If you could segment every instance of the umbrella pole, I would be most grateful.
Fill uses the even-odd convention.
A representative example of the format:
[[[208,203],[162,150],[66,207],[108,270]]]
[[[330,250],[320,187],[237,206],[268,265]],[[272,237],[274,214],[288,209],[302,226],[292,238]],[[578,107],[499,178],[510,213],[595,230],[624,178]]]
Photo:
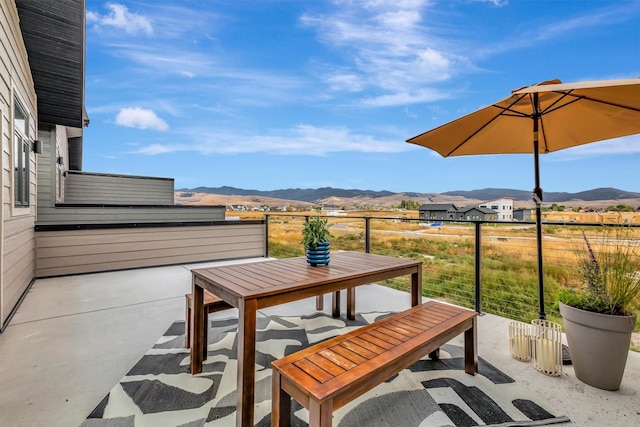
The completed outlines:
[[[533,197],[536,205],[536,235],[537,257],[538,286],[539,298],[539,319],[546,319],[544,300],[544,283],[543,264],[542,241],[542,235],[541,204],[543,200],[543,193],[540,184],[539,149],[539,141],[538,132],[540,112],[539,112],[538,93],[534,93],[534,104],[533,123],[534,145],[533,149],[534,153],[535,185]]]

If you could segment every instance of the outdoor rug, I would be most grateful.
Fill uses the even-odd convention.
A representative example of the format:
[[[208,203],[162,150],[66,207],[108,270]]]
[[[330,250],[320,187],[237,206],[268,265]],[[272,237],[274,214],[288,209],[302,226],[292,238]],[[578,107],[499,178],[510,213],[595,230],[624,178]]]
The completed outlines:
[[[473,376],[463,373],[463,348],[448,344],[441,348],[441,360],[433,361],[426,357],[347,405],[334,412],[333,426],[402,427],[498,425],[505,426],[547,425],[570,421],[565,417],[557,417],[546,410],[540,396],[530,396],[526,388],[480,357],[478,375]],[[184,322],[176,322],[94,409],[80,427],[201,426],[235,426],[237,364],[236,359],[236,340],[237,318],[210,321],[208,356],[201,374],[193,377],[189,372],[189,351],[184,348]],[[387,315],[383,313],[358,314],[354,321],[333,318],[323,312],[301,317],[270,317],[258,318],[255,414],[256,425],[262,427],[270,426],[271,394],[271,377],[270,362],[330,337],[338,335]],[[294,401],[292,405],[292,426],[307,426],[308,412]]]

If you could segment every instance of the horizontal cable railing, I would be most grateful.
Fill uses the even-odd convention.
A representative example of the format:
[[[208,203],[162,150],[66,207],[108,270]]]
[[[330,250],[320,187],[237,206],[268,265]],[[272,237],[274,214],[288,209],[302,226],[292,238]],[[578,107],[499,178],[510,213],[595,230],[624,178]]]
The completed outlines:
[[[331,233],[331,251],[350,250],[375,253],[423,261],[423,295],[432,298],[512,319],[528,322],[539,317],[537,255],[535,222],[521,222],[431,220],[403,218],[355,216],[327,216]],[[630,238],[640,241],[640,225],[613,226],[578,223],[543,223],[544,305],[547,319],[561,322],[555,303],[558,292],[562,289],[583,286],[580,254],[585,252],[585,242],[599,239],[613,228],[623,228],[630,232]],[[305,253],[301,240],[301,231],[309,215],[270,214],[266,216],[267,230],[267,255],[278,258],[301,256]],[[407,276],[381,282],[386,286],[407,291],[410,289],[410,280]]]

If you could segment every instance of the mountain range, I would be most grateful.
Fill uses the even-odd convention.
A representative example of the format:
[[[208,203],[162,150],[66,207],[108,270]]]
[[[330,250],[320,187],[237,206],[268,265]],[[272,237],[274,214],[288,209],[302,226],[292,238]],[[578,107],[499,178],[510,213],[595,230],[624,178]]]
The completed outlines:
[[[223,204],[276,205],[301,203],[306,204],[317,204],[327,206],[373,206],[388,207],[399,204],[403,200],[408,199],[424,203],[453,203],[461,205],[472,204],[504,197],[514,198],[518,205],[526,206],[531,204],[531,191],[499,188],[489,188],[466,191],[452,191],[441,193],[393,192],[325,187],[314,189],[295,188],[265,191],[243,189],[226,186],[220,187],[198,187],[189,189],[185,188],[176,190],[176,202],[180,204],[193,204],[218,203]],[[614,188],[599,188],[575,193],[563,192],[544,192],[544,204],[557,203],[571,205],[608,204],[619,204],[615,201],[626,201],[636,208],[640,202],[640,193],[626,191]]]
[[[279,190],[262,191],[258,190],[246,190],[239,188],[223,186],[224,187],[199,187],[188,189],[184,188],[176,191],[193,193],[216,194],[227,196],[253,196],[270,197],[278,199],[295,200],[312,203],[316,203],[330,197],[349,198],[359,197],[364,198],[374,198],[385,197],[397,194],[402,194],[409,198],[417,198],[432,197],[438,194],[445,196],[460,196],[468,199],[487,200],[497,199],[503,197],[510,197],[520,201],[531,201],[531,191],[519,190],[504,188],[485,188],[477,190],[464,191],[460,190],[441,193],[419,193],[411,192],[395,193],[391,191],[382,191],[346,189],[327,187],[313,189],[309,188],[290,188]],[[592,190],[582,191],[578,193],[554,192],[544,193],[544,201],[550,203],[567,202],[573,200],[581,200],[585,201],[604,200],[635,199],[640,198],[640,194],[615,188],[597,188]]]

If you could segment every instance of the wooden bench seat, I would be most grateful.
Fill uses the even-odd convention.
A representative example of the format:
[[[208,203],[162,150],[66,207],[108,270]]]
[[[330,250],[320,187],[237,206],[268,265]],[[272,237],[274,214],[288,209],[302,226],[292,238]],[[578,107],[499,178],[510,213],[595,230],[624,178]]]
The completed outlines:
[[[272,426],[290,426],[291,397],[309,410],[309,427],[332,426],[332,412],[429,354],[435,356],[442,345],[464,332],[465,356],[465,373],[476,375],[478,366],[477,345],[477,312],[433,301],[429,301],[350,332],[327,340],[278,360],[272,363]]]
[[[204,310],[205,314],[204,319],[205,323],[204,332],[204,342],[203,359],[206,360],[207,356],[207,347],[206,345],[208,337],[208,314],[211,313],[234,307],[214,294],[205,290],[203,298],[204,304]],[[192,298],[192,294],[190,293],[185,295],[186,299],[185,330],[185,344],[186,348],[190,348],[191,340],[191,320]]]

